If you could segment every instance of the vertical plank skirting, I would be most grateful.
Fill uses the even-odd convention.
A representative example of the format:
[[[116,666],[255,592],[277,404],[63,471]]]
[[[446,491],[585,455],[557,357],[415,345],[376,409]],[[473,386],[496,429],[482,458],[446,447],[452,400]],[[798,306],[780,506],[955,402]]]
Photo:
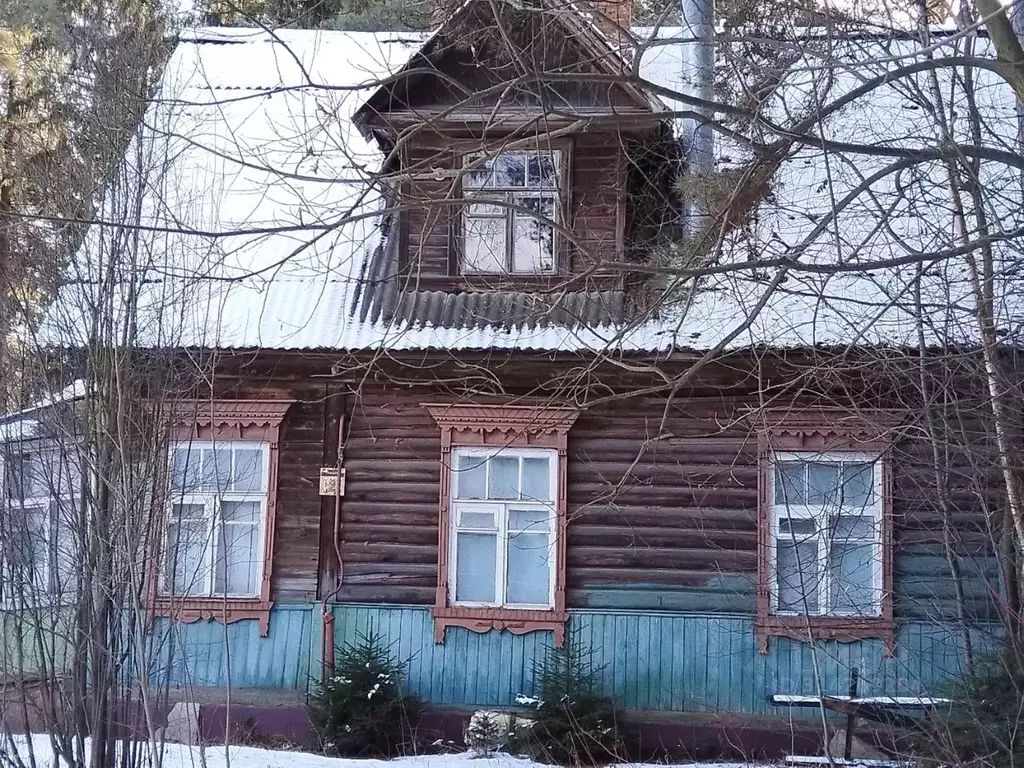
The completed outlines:
[[[814,676],[815,665],[821,672],[820,690],[837,695],[846,692],[850,666],[859,667],[863,695],[917,695],[933,691],[936,684],[960,672],[959,634],[951,627],[925,622],[905,622],[899,627],[897,655],[885,659],[881,639],[850,643],[820,642],[813,646],[783,638],[773,639],[767,655],[758,653],[752,617],[667,614],[637,612],[571,611],[570,633],[592,649],[595,666],[600,667],[604,690],[627,710],[721,711],[787,715],[766,702],[770,693],[814,693],[819,685]],[[407,690],[437,704],[512,705],[517,694],[533,695],[531,669],[551,645],[550,633],[511,634],[507,632],[480,634],[452,627],[444,644],[434,644],[429,610],[423,607],[335,606],[337,639],[349,643],[373,627],[408,663]]]
[[[584,610],[570,612],[569,637],[591,648],[605,691],[626,709],[788,714],[768,705],[767,698],[771,693],[845,693],[850,666],[859,667],[863,695],[917,695],[936,692],[938,683],[960,673],[960,633],[952,626],[922,621],[902,621],[898,626],[896,655],[885,658],[881,640],[865,640],[849,643],[822,641],[813,646],[784,638],[772,638],[768,655],[757,653],[753,616]],[[434,643],[432,617],[428,607],[348,604],[333,606],[336,644],[356,643],[361,635],[374,632],[390,645],[393,655],[407,663],[406,690],[436,704],[511,706],[518,694],[533,695],[532,669],[552,645],[550,631],[515,635],[508,632],[475,633],[461,627],[450,627],[444,644]],[[154,650],[160,650],[155,667],[172,685],[227,686],[229,675],[233,687],[303,691],[319,673],[321,617],[319,604],[275,605],[267,638],[260,637],[256,622],[177,624],[161,619],[153,629]],[[994,638],[984,626],[977,626],[975,642],[980,649]]]

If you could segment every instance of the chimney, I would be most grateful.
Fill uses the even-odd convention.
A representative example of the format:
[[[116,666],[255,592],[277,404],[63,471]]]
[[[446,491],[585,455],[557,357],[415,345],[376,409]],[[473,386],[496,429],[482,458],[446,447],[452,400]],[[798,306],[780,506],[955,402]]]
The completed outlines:
[[[595,18],[595,23],[612,43],[617,46],[620,52],[628,57],[632,52],[630,29],[633,20],[634,0],[594,0]]]
[[[713,0],[680,0],[682,51],[682,90],[685,95],[706,101],[713,100],[714,68],[714,13]],[[697,118],[688,118],[683,121],[683,148],[687,162],[687,175],[691,177],[692,187],[699,190],[703,179],[712,173],[714,166],[714,134],[707,122],[712,116],[708,111],[687,105],[686,109],[700,111]],[[698,230],[703,212],[701,203],[692,195],[684,212],[685,233],[691,235]]]

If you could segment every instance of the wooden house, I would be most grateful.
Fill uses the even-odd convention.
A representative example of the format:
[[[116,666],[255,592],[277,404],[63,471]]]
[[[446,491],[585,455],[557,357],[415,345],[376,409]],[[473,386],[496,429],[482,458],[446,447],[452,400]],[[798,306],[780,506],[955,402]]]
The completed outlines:
[[[608,691],[626,711],[789,716],[770,706],[769,694],[843,693],[855,666],[865,695],[918,696],[959,673],[968,634],[979,643],[995,617],[988,498],[967,481],[938,490],[906,348],[917,349],[920,313],[879,289],[878,274],[840,276],[825,287],[802,276],[748,318],[764,276],[714,275],[686,298],[649,270],[679,227],[677,178],[686,166],[674,136],[680,103],[664,96],[681,81],[678,43],[656,46],[636,60],[582,11],[469,1],[430,36],[224,29],[192,31],[181,40],[164,79],[172,99],[158,99],[141,132],[174,162],[133,169],[167,194],[176,226],[150,253],[151,265],[211,263],[227,281],[195,276],[187,293],[152,279],[140,284],[138,310],[159,316],[149,347],[216,351],[204,384],[189,395],[170,448],[170,487],[189,499],[171,503],[152,601],[154,635],[177,650],[161,671],[188,697],[198,688],[209,702],[229,684],[243,713],[281,696],[297,705],[337,645],[373,629],[408,663],[407,688],[437,707],[509,706],[531,690],[531,665],[568,635],[593,650]],[[775,195],[804,195],[820,182],[805,164]],[[968,394],[964,414],[984,409]],[[183,530],[208,532],[188,544]]]

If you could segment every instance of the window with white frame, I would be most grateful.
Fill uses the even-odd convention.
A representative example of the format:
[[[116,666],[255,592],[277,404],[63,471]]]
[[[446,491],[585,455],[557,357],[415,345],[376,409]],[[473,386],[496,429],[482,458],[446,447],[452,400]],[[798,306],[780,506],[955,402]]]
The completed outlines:
[[[462,184],[466,204],[464,209],[461,272],[468,274],[542,274],[555,272],[556,235],[553,224],[559,221],[562,153],[557,150],[503,152],[490,157],[472,156],[466,158],[466,169]]]
[[[164,595],[196,597],[258,597],[261,586],[268,489],[269,443],[253,441],[228,441],[214,442],[192,441],[173,445],[170,451],[170,477],[161,590]]]
[[[0,605],[33,604],[58,599],[74,587],[76,574],[72,525],[77,507],[78,476],[72,459],[53,447],[36,443],[29,445],[7,445],[2,454],[2,488],[3,506],[0,515]]]
[[[449,600],[457,605],[534,609],[547,609],[554,605],[555,561],[555,500],[557,469],[557,451],[537,449],[501,449],[456,448],[452,451],[450,565]]]
[[[776,453],[770,475],[771,587],[772,611],[777,614],[824,616],[855,616],[874,617],[880,615],[882,599],[882,464],[878,455],[851,452],[813,453]]]

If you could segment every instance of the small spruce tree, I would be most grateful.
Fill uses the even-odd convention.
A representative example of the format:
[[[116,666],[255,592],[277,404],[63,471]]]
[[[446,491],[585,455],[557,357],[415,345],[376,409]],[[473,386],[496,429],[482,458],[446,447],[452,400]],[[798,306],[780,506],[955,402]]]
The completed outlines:
[[[530,731],[529,748],[533,758],[547,762],[573,766],[605,763],[615,760],[620,752],[620,731],[613,699],[600,694],[600,668],[593,665],[591,649],[582,646],[576,633],[571,633],[562,647],[553,647],[534,668],[534,683],[537,696],[532,702],[534,723]]]
[[[418,699],[400,692],[406,664],[395,659],[376,633],[371,630],[367,635],[359,635],[357,643],[344,645],[338,654],[333,675],[321,682],[309,700],[310,719],[323,751],[328,754],[346,757],[378,756],[389,757],[407,752],[412,740],[412,729],[421,709]]]

